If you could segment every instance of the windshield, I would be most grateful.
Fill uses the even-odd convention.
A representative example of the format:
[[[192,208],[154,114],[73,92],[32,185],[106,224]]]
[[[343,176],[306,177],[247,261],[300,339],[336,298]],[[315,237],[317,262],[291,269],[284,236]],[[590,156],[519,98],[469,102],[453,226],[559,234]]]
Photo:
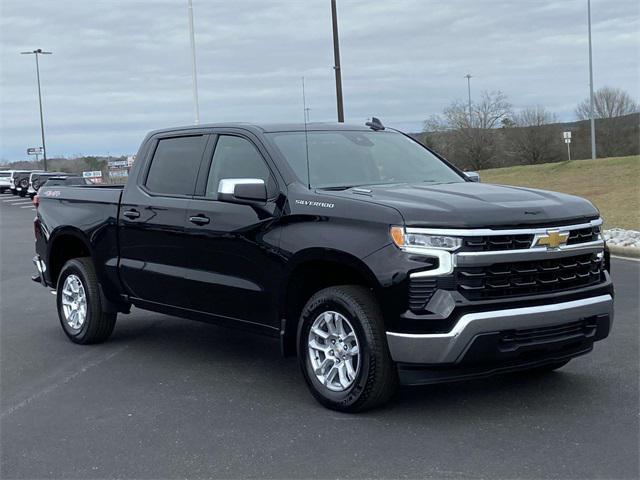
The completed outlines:
[[[451,183],[465,181],[457,173],[425,148],[401,134],[393,132],[345,131],[313,131],[307,133],[305,139],[305,132],[281,132],[268,134],[301,181],[315,188],[332,188],[381,184],[426,182],[431,183]],[[308,148],[309,162],[308,173],[306,158]]]

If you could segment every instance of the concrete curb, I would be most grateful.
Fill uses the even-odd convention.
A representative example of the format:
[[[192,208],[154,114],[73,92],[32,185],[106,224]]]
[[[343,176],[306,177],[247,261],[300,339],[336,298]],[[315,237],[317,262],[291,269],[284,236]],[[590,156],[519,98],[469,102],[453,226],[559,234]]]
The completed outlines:
[[[607,246],[609,249],[611,254],[616,256],[632,258],[640,258],[640,248],[634,247],[620,246],[608,244]]]

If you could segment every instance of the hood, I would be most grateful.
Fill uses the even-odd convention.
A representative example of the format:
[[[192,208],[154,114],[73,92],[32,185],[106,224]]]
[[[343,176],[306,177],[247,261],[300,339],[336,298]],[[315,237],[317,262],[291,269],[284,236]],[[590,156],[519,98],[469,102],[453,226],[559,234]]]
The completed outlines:
[[[587,222],[600,216],[598,210],[588,201],[580,197],[554,192],[527,188],[469,182],[433,185],[421,184],[406,184],[362,187],[372,191],[366,195],[358,190],[331,191],[325,193],[345,198],[351,198],[393,207],[399,211],[404,218],[407,226],[463,228],[477,228],[529,226],[549,226]]]

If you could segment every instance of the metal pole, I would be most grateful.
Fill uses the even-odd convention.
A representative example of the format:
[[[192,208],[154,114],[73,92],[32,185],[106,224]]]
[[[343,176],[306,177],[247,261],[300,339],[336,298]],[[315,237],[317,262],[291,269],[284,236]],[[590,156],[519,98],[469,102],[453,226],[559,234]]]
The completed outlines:
[[[40,81],[38,56],[40,52],[36,51],[35,53],[37,76],[38,91],[39,103],[39,107],[41,130],[41,135],[43,151],[43,168],[46,173],[47,169],[47,159],[45,139],[42,103],[41,88]]]
[[[568,157],[568,161],[571,161],[571,157],[570,144],[571,143],[567,142]]]
[[[596,143],[595,130],[594,107],[594,94],[593,77],[592,54],[592,46],[591,23],[591,1],[587,0],[588,5],[588,28],[589,60],[590,95],[590,119],[591,141],[591,145],[592,159],[596,159]]]
[[[344,123],[344,113],[343,102],[342,85],[340,61],[339,42],[338,32],[337,13],[336,0],[331,0],[332,21],[333,31],[334,59],[334,66],[336,86],[337,109],[338,123]]]
[[[192,67],[192,83],[195,112],[195,125],[199,124],[200,120],[199,108],[197,79],[196,62],[195,41],[194,32],[193,9],[192,0],[188,0],[188,14],[189,26]]]
[[[468,98],[469,118],[469,125],[471,128],[472,122],[472,107],[471,98],[470,83],[470,79],[473,77],[469,73],[464,77],[467,78],[468,84]]]

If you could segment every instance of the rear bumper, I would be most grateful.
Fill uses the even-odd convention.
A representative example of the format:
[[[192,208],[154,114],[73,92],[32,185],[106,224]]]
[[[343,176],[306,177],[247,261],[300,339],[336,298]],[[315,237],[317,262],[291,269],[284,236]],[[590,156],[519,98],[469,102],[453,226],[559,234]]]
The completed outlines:
[[[613,297],[609,294],[584,299],[544,305],[471,313],[462,316],[451,331],[446,333],[418,334],[387,332],[387,339],[392,359],[397,363],[423,365],[453,365],[462,363],[473,344],[483,337],[503,335],[507,332],[513,332],[550,327],[557,327],[582,321],[594,321],[598,322],[597,334],[586,343],[592,344],[596,340],[607,337],[613,317]],[[545,333],[548,345],[567,341],[566,335],[555,336]]]

